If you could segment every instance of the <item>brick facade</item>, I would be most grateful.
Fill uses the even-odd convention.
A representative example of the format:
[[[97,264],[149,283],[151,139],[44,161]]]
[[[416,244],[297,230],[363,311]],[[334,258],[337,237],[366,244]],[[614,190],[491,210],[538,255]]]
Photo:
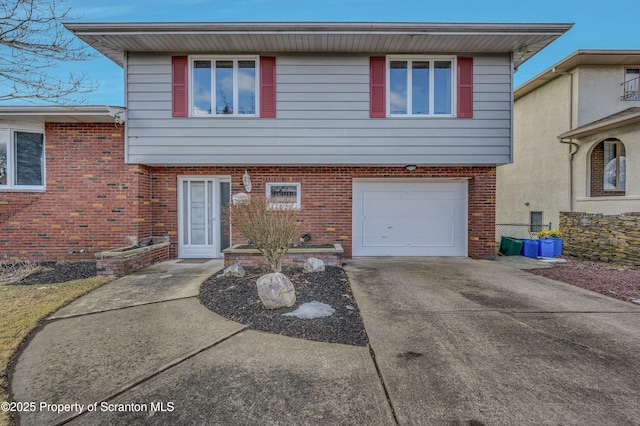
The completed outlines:
[[[149,236],[151,231],[149,167],[124,164],[124,127],[110,123],[100,124],[76,123],[46,123],[45,128],[46,192],[0,192],[0,261],[15,258],[79,260],[85,258],[93,258],[95,252],[129,245]]]
[[[47,123],[45,128],[46,154],[46,192],[0,192],[0,260],[15,258],[52,259],[68,259],[93,258],[93,253],[130,245],[149,236],[167,237],[171,244],[169,256],[174,259],[178,254],[178,216],[177,177],[184,175],[230,176],[232,194],[243,192],[242,176],[246,168],[250,172],[254,192],[265,194],[266,182],[297,182],[301,183],[302,224],[299,232],[312,234],[314,244],[339,243],[344,247],[344,258],[352,256],[352,180],[358,178],[468,178],[469,227],[468,255],[475,258],[489,258],[495,256],[495,205],[496,175],[494,166],[442,166],[420,167],[411,173],[398,166],[310,166],[158,167],[124,164],[124,150],[123,127],[113,124]],[[246,242],[235,233],[232,237],[233,244]]]
[[[496,182],[495,166],[444,166],[420,167],[411,173],[398,166],[373,167],[333,166],[249,166],[244,167],[154,167],[152,171],[153,203],[153,235],[161,236],[167,235],[172,243],[171,257],[177,257],[178,211],[177,200],[177,177],[183,175],[206,175],[231,176],[232,194],[243,192],[242,176],[247,168],[252,180],[252,192],[265,194],[267,182],[299,182],[301,186],[301,203],[303,207],[301,234],[306,233],[312,235],[314,244],[338,243],[343,246],[345,259],[352,256],[351,228],[352,224],[352,179],[359,178],[469,178],[469,256],[476,258],[490,258],[495,256],[495,194]],[[239,244],[246,242],[238,235],[232,234],[232,243]]]

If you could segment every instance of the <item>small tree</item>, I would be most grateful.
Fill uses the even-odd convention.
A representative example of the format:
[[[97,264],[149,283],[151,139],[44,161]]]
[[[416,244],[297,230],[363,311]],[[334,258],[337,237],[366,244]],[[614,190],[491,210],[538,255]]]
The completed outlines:
[[[82,98],[76,99],[77,95],[95,90],[95,84],[87,82],[85,74],[69,74],[66,78],[54,76],[49,72],[65,62],[93,59],[96,55],[90,51],[88,46],[75,37],[63,27],[62,21],[73,19],[69,9],[61,6],[65,0],[2,0],[0,4],[0,66],[0,101],[18,99],[34,101],[43,101],[60,104],[68,102],[84,102]]]
[[[300,209],[289,203],[279,202],[280,200],[254,194],[244,199],[228,205],[226,214],[232,221],[234,226],[242,236],[248,239],[265,258],[274,272],[281,272],[283,259],[298,233]]]

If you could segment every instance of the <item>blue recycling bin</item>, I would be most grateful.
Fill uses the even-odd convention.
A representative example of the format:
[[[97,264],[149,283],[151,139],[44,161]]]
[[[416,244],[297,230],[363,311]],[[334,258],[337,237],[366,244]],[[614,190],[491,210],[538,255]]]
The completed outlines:
[[[540,257],[553,258],[554,256],[554,243],[551,239],[545,238],[547,239],[541,239],[537,241],[539,241],[538,250],[538,256]]]
[[[560,256],[562,255],[563,241],[561,238],[547,238],[553,241],[554,245],[554,256]]]
[[[521,255],[527,257],[536,259],[538,256],[539,244],[539,240],[535,239],[523,239],[523,245]]]

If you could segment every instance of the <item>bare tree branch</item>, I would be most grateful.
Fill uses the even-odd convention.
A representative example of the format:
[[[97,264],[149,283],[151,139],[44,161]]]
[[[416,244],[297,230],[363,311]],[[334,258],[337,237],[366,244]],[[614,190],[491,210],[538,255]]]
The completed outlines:
[[[62,21],[74,19],[69,9],[61,6],[66,0],[0,0],[0,101],[14,99],[34,101],[45,101],[56,104],[73,103],[86,103],[83,95],[96,90],[96,84],[87,80],[87,76],[83,73],[77,74],[70,73],[67,77],[58,76],[53,72],[65,62],[82,61],[95,58],[89,47],[66,30],[62,25]]]

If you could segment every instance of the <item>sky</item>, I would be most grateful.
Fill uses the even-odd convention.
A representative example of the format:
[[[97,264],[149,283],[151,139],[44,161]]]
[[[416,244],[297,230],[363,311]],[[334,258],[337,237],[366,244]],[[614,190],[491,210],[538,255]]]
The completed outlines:
[[[429,22],[555,23],[574,23],[573,28],[522,65],[514,75],[515,88],[579,49],[640,49],[638,26],[640,19],[640,2],[636,0],[481,0],[320,0],[122,0],[67,0],[65,4],[79,18],[75,22],[179,22],[318,21]],[[98,84],[98,90],[85,96],[89,105],[123,105],[123,70],[105,57],[101,56],[94,60],[61,66],[57,72],[86,72],[89,78]]]

